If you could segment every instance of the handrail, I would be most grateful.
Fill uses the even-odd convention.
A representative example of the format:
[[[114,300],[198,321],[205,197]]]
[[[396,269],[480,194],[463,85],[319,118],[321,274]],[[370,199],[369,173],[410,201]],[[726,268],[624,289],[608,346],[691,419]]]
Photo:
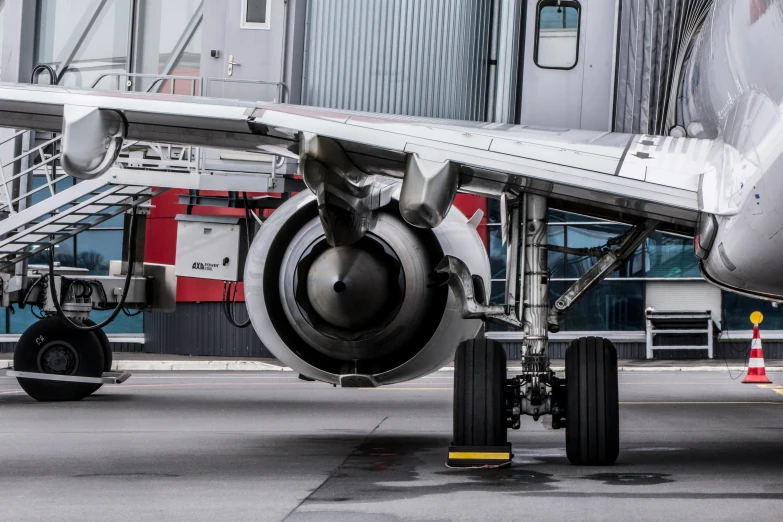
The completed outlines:
[[[282,81],[274,82],[275,81],[253,80],[218,77],[207,77],[207,96],[209,91],[209,86],[212,81],[218,81],[226,83],[252,84],[263,85],[272,85],[277,86],[280,94],[280,98],[279,103],[285,103],[285,100],[290,96],[290,90],[286,83]]]
[[[47,72],[50,77],[50,85],[56,85],[59,81],[59,79],[56,71],[51,65],[45,64],[39,64],[34,67],[31,76],[30,84],[38,84],[38,79],[43,72]]]
[[[94,90],[98,84],[104,79],[108,77],[117,77],[117,89],[120,89],[119,79],[123,78],[127,78],[129,82],[132,78],[153,79],[152,85],[148,88],[146,92],[151,92],[154,86],[159,82],[171,81],[171,94],[174,94],[176,81],[187,81],[191,82],[191,96],[196,96],[201,94],[203,77],[197,76],[169,75],[165,75],[145,73],[139,73],[116,72],[105,73],[99,76],[91,86]],[[199,85],[198,93],[197,94],[196,86],[197,81]]]

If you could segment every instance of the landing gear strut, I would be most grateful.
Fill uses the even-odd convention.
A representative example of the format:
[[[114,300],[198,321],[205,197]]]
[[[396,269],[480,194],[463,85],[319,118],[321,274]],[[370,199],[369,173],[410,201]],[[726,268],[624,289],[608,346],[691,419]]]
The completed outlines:
[[[491,306],[477,300],[467,268],[458,260],[446,257],[436,270],[449,275],[448,282],[461,304],[463,317],[480,318],[521,329],[524,333],[524,349],[521,361],[524,372],[505,381],[504,402],[507,428],[519,429],[522,415],[530,415],[536,421],[543,415],[552,415],[552,428],[566,428],[566,451],[569,461],[576,465],[612,465],[619,455],[619,414],[617,364],[617,353],[612,343],[606,339],[591,337],[575,339],[567,349],[565,378],[558,378],[550,368],[548,349],[548,333],[559,331],[559,318],[583,295],[620,266],[657,227],[657,221],[649,220],[635,226],[603,247],[580,251],[547,245],[547,198],[540,195],[525,194],[511,201],[504,196],[502,206],[507,209],[504,230],[509,230],[506,306]],[[479,433],[487,423],[487,416],[494,419],[499,413],[498,400],[488,398],[487,389],[499,389],[494,376],[500,370],[483,364],[466,365],[465,360],[482,361],[495,357],[496,343],[474,341],[470,348],[459,346],[455,369],[455,444],[469,443],[490,448],[506,438],[501,436],[467,439],[458,434]],[[548,253],[549,249],[598,257],[598,261],[549,308],[549,290]],[[473,448],[476,455],[492,456],[492,449],[483,452]],[[476,407],[486,410],[477,416]],[[482,348],[485,354],[476,354]]]

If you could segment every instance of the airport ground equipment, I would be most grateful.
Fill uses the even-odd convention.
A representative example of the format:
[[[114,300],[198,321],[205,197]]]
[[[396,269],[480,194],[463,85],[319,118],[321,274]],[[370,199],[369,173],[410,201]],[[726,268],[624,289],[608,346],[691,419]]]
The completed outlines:
[[[715,338],[720,329],[720,319],[710,311],[672,311],[648,309],[645,313],[646,319],[646,359],[653,359],[655,350],[705,350],[709,359],[713,359]]]

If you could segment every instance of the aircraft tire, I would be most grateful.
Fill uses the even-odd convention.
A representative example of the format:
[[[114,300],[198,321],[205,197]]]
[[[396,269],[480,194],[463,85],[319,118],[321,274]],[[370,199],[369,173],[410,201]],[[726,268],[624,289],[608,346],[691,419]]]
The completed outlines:
[[[99,329],[94,331],[93,331],[101,345],[104,357],[104,363],[103,372],[110,372],[112,368],[113,358],[113,353],[109,339],[103,329]],[[95,326],[96,323],[89,319],[82,321],[85,326]]]
[[[104,351],[98,336],[93,332],[84,332],[71,328],[60,317],[49,317],[32,324],[20,338],[14,351],[14,370],[28,372],[69,375],[88,377],[100,377],[104,369]],[[43,402],[78,401],[95,392],[102,385],[96,384],[50,381],[22,378],[18,378],[19,384],[31,398]]]
[[[477,339],[459,344],[455,358],[454,409],[453,423],[453,446],[504,446],[507,441],[506,412],[505,407],[506,363],[505,352],[501,344],[488,339]]]
[[[573,465],[596,466],[604,466],[614,464],[619,454],[619,412],[617,355],[615,347],[609,340],[593,337],[588,337],[573,340],[567,349],[565,361],[567,388],[566,450],[568,459]]]

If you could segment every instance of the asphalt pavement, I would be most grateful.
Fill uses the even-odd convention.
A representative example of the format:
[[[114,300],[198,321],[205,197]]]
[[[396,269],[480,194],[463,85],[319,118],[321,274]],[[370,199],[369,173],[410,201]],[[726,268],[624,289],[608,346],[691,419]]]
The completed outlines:
[[[564,431],[553,431],[548,423],[525,418],[521,430],[509,432],[516,456],[512,467],[499,470],[453,471],[443,466],[451,429],[452,374],[445,372],[402,385],[378,389],[343,389],[298,380],[294,374],[277,372],[160,372],[135,375],[123,385],[105,388],[80,403],[42,404],[28,399],[11,378],[0,378],[0,520],[227,521],[365,521],[646,520],[783,520],[783,385],[749,385],[720,372],[634,372],[620,375],[622,450],[617,466],[603,468],[573,467],[565,460]]]

